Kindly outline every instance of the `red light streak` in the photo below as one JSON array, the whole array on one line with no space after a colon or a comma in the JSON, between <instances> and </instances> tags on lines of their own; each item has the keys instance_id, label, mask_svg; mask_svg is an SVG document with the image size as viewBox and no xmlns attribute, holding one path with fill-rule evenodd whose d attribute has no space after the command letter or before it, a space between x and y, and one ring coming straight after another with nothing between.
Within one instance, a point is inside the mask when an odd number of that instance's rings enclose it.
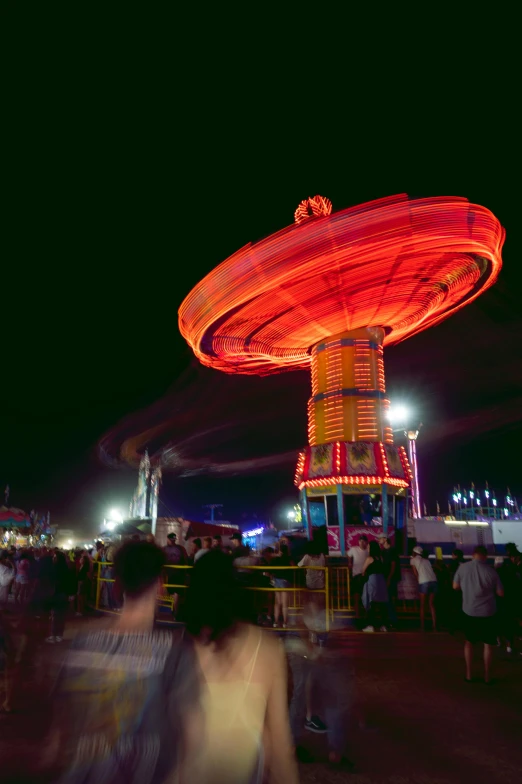
<instances>
[{"instance_id":1,"label":"red light streak","mask_svg":"<svg viewBox=\"0 0 522 784\"><path fill-rule=\"evenodd\" d=\"M185 299L178 314L181 332L203 364L230 373L265 374L309 366L311 347L332 335L374 324L385 329L384 345L392 345L439 322L473 300L494 283L500 271L504 231L492 212L458 197L447 197L410 200L403 194L328 215L317 220L306 220L239 250L206 276Z\"/></svg>"}]
</instances>

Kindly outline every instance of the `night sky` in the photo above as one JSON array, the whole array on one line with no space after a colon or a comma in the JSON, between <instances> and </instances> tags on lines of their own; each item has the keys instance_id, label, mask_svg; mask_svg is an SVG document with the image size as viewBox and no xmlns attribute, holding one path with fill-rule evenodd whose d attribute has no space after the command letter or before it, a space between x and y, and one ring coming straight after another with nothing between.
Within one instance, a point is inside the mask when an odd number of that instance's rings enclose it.
<instances>
[{"instance_id":1,"label":"night sky","mask_svg":"<svg viewBox=\"0 0 522 784\"><path fill-rule=\"evenodd\" d=\"M507 231L502 274L493 289L443 324L386 351L387 387L392 400L409 403L424 424L418 445L422 496L433 513L436 499L445 507L454 483L484 483L522 495L519 454L522 434L520 144L514 123L516 73L505 41L451 58L439 57L439 42L425 40L400 61L374 39L360 50L337 51L317 32L325 52L321 55L302 40L303 51L288 52L278 37L271 49L245 39L232 50L226 38L216 40L210 19L197 31L184 19L105 19L103 25L61 19L58 28L48 19L14 20L13 52L3 107L10 138L4 149L3 180L7 201L4 211L2 383L0 387L0 485L10 484L12 506L51 511L52 520L88 536L111 507L127 509L137 473L115 460L122 439L163 420L165 438L180 461L176 471L165 477L160 510L202 520L204 503L223 503L223 517L239 522L272 516L277 523L297 497L292 484L296 452L306 441L307 373L298 372L269 378L229 377L198 366L176 328L178 305L197 281L234 250L290 224L299 200L319 193L331 198L335 210L403 191L413 197L459 194L492 210ZM53 32L43 40L40 25L46 23ZM322 20L334 36L335 22Z\"/></svg>"}]
</instances>

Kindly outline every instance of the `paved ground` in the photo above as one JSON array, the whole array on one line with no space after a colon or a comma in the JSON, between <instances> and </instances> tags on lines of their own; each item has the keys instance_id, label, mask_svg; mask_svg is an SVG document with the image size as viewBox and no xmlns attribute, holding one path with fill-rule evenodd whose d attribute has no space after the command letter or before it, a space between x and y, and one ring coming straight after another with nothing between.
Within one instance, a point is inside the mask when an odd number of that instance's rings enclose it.
<instances>
[{"instance_id":1,"label":"paved ground","mask_svg":"<svg viewBox=\"0 0 522 784\"><path fill-rule=\"evenodd\" d=\"M520 784L522 777L522 657L511 658L499 653L497 664L497 683L491 687L479 682L471 685L464 683L461 656L462 642L450 635L407 633L385 634L339 633L332 641L330 657L354 688L354 702L346 731L349 754L356 764L356 772L333 771L323 762L327 749L325 736L305 734L305 744L318 761L301 766L301 781L305 784L351 781L355 784L459 784L470 780L475 784ZM24 668L22 682L16 697L17 713L0 717L0 780L5 784L12 782L44 782L52 780L52 773L42 774L41 756L50 714L48 693L60 663L63 649L38 643L30 664ZM65 636L71 637L77 624L72 624Z\"/></svg>"},{"instance_id":2,"label":"paved ground","mask_svg":"<svg viewBox=\"0 0 522 784\"><path fill-rule=\"evenodd\" d=\"M461 655L463 641L444 634L399 633L387 635L346 634L335 642L338 652L353 668L355 679L355 700L353 713L348 729L349 754L356 764L355 773L330 772L324 764L302 765L301 782L337 782L350 781L354 784L455 784L468 781L510 784L522 781L522 657L509 659L504 653L497 656L497 684L487 687L484 683L468 684L464 682ZM323 737L313 736L317 743L323 742Z\"/></svg>"}]
</instances>

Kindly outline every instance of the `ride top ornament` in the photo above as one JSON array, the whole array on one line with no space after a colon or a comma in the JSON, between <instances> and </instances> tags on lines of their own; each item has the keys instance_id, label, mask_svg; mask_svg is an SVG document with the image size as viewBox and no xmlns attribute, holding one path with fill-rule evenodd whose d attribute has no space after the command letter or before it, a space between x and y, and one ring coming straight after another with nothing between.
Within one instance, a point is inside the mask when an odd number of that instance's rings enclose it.
<instances>
[{"instance_id":1,"label":"ride top ornament","mask_svg":"<svg viewBox=\"0 0 522 784\"><path fill-rule=\"evenodd\" d=\"M331 215L332 210L332 202L328 199L317 194L315 197L304 200L300 203L294 214L295 223L299 224L312 217L318 217Z\"/></svg>"},{"instance_id":2,"label":"ride top ornament","mask_svg":"<svg viewBox=\"0 0 522 784\"><path fill-rule=\"evenodd\" d=\"M311 367L312 393L308 406L308 447L300 453L295 482L305 493L341 492L404 492L412 477L404 448L393 446L393 434L386 418L389 406L385 386L383 349L435 325L474 300L495 282L501 268L504 230L491 212L460 197L409 199L407 195L396 195L332 213L330 201L318 195L301 203L295 213L296 223L258 242L239 249L202 280L185 299L179 310L179 329L203 364L225 372L260 375Z\"/></svg>"}]
</instances>

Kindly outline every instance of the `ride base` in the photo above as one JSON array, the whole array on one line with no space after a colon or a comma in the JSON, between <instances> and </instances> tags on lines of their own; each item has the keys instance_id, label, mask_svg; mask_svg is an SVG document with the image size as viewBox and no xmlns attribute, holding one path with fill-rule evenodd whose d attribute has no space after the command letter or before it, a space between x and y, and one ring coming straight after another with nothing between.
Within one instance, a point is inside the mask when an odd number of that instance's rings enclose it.
<instances>
[{"instance_id":1,"label":"ride base","mask_svg":"<svg viewBox=\"0 0 522 784\"><path fill-rule=\"evenodd\" d=\"M301 501L309 536L312 535L313 522L310 506L311 499L324 498L325 525L339 528L339 551L344 555L346 551L345 525L354 520L347 520L347 508L354 510L354 504L345 504L345 496L381 496L382 531L387 534L389 518L388 496L405 498L413 477L405 449L393 445L393 433L387 419L389 401L386 396L383 354L384 330L378 326L345 332L327 339L313 347L311 358L312 394L308 404L309 444L299 455L295 483L301 492ZM337 502L333 505L328 502L328 496L336 496Z\"/></svg>"}]
</instances>

